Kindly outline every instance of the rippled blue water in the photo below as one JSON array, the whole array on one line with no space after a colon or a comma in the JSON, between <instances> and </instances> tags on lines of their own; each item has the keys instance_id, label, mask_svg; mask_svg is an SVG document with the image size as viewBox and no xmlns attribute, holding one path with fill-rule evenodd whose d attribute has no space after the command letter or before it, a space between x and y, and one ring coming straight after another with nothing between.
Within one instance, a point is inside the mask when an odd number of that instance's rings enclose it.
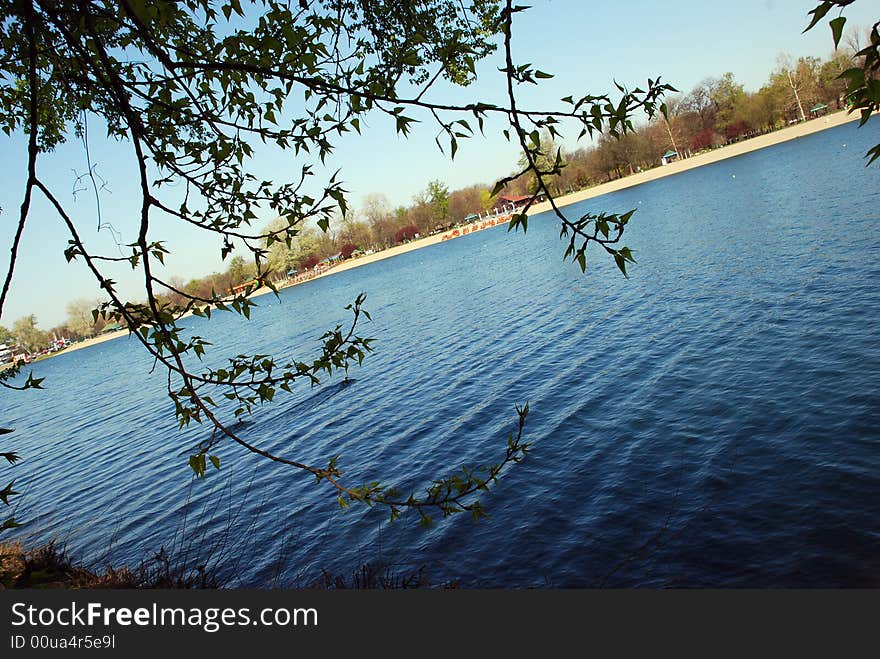
<instances>
[{"instance_id":1,"label":"rippled blue water","mask_svg":"<svg viewBox=\"0 0 880 659\"><path fill-rule=\"evenodd\" d=\"M323 570L347 574L364 562L383 561L424 570L434 584L454 579L467 586L880 586L880 344L877 323L880 318L880 189L877 166L866 170L861 154L880 138L880 121L859 130L852 124L596 199L569 210L639 210L626 234L638 261L627 281L601 258L586 274L562 260L556 222L547 216L532 217L527 236L490 230L285 290L280 304L266 296L251 323L222 315L207 325L193 318L193 330L232 350L306 355L324 329L347 318L342 308L365 290L373 320L365 330L378 347L347 387L335 383L280 399L241 428L246 437L279 453L322 463L338 452L354 483L374 479L415 488L452 466L497 460L515 423L514 403L531 403L525 436L534 449L484 500L493 516L477 525L462 516L423 532L410 517L389 526L382 511L339 511L330 490L314 480L224 446L222 473L193 484L185 456L205 430L177 431L162 378L131 339L120 339L38 364L48 390L3 397L0 413L25 460L16 467L28 533L41 539L59 534L81 556L134 562L180 533L204 546L225 536L222 567L246 585L306 584Z\"/></svg>"}]
</instances>

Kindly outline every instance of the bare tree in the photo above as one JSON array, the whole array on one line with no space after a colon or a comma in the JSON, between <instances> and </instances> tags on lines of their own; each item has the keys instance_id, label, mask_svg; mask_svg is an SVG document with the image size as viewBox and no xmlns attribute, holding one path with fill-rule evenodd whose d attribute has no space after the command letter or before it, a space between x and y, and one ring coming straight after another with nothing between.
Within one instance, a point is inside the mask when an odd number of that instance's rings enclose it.
<instances>
[{"instance_id":1,"label":"bare tree","mask_svg":"<svg viewBox=\"0 0 880 659\"><path fill-rule=\"evenodd\" d=\"M71 331L80 336L87 337L92 336L96 330L96 318L92 312L99 309L102 301L97 298L78 298L66 304L66 310L68 318L67 322L67 326Z\"/></svg>"}]
</instances>

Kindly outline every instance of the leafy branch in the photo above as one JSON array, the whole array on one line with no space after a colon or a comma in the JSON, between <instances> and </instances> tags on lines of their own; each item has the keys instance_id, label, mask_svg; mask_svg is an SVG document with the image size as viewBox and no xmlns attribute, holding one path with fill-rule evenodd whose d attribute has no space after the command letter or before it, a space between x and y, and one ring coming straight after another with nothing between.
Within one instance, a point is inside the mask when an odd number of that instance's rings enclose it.
<instances>
[{"instance_id":1,"label":"leafy branch","mask_svg":"<svg viewBox=\"0 0 880 659\"><path fill-rule=\"evenodd\" d=\"M863 126L874 112L880 109L880 20L871 25L868 35L869 45L853 54L857 65L842 72L837 78L846 81L845 99L851 104L850 112L860 111L861 116L859 125ZM835 49L840 44L846 20L842 10L856 0L824 0L807 14L813 16L804 32L811 30L834 8L839 8L838 15L828 21ZM876 144L864 155L868 160L867 167L880 157L880 144Z\"/></svg>"},{"instance_id":2,"label":"leafy branch","mask_svg":"<svg viewBox=\"0 0 880 659\"><path fill-rule=\"evenodd\" d=\"M581 138L603 133L619 136L633 130L633 116L666 111L661 97L673 87L649 78L646 89L617 86L618 94L590 94L562 99L560 108L519 108L515 88L553 77L529 63L515 64L512 57L513 16L525 9L500 0L451 1L329 0L298 3L258 0L247 13L238 1L186 0L179 2L25 0L0 5L0 127L7 135L22 130L28 134L28 175L10 262L0 297L1 314L35 191L49 202L68 237L65 258L83 262L108 298L93 314L123 324L167 375L167 391L180 427L203 422L211 431L188 461L196 477L205 477L208 465L221 469L214 449L224 438L257 455L308 473L332 486L342 507L354 502L385 506L393 519L411 508L427 526L434 515L485 514L478 497L508 466L523 459L528 445L521 440L528 407L518 408L518 427L499 462L461 470L432 482L422 496L405 496L376 482L356 487L345 483L336 457L320 467L266 450L233 431L224 419L248 414L300 383L314 386L363 362L373 348L373 339L358 335L361 320L369 318L362 293L346 308L352 319L325 332L315 356L282 360L263 354L229 356L222 367L199 368L213 347L206 337L188 335L180 320L190 314L209 319L218 311L249 317L257 305L250 296L264 286L277 294L265 266L269 246L278 241L290 245L309 221L328 232L333 214L348 211L347 192L335 173L322 186L313 183L314 166L325 161L338 138L360 130L366 117L383 116L405 137L426 119L434 122L453 159L461 140L484 134L491 117L504 121L503 137L520 145L526 160L521 171L498 182L495 192L520 176L535 176L539 189L509 227L527 229L527 213L541 193L547 197L569 243L566 253L585 270L588 244L598 245L625 273L633 253L618 244L633 213L566 216L555 203L548 184L564 167L560 152L544 153L539 132L559 136L562 124L574 123ZM90 114L105 124L109 136L129 146L134 157L139 188L138 210L116 255L95 253L78 223L38 173L37 165L71 134L80 135L88 151ZM153 235L156 217L180 221L218 239L222 259L242 250L253 259L256 277L244 290L192 294L160 275L169 247ZM497 50L499 37L503 45L508 102L498 105L476 100L458 105L431 99L438 80L465 87L476 78L476 63ZM290 154L298 163L299 176L280 184L249 173L256 139ZM144 301L124 300L107 268L127 264L142 277ZM42 379L29 377L23 386L4 381L20 374L17 366L0 375L3 386L39 389ZM253 225L269 212L287 220L260 231Z\"/></svg>"}]
</instances>

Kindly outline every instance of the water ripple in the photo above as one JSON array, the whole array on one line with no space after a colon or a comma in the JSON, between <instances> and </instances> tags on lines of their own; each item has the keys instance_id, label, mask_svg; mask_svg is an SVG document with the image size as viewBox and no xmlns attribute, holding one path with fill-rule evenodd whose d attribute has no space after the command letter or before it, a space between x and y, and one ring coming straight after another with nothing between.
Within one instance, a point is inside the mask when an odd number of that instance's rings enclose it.
<instances>
[{"instance_id":1,"label":"water ripple","mask_svg":"<svg viewBox=\"0 0 880 659\"><path fill-rule=\"evenodd\" d=\"M306 583L323 569L346 574L368 560L425 568L435 583L459 579L466 586L878 586L880 522L878 282L880 241L876 171L866 169L857 155L878 138L877 119L859 131L850 125L586 202L572 211L640 209L626 234L639 262L626 281L600 258L586 276L558 259L562 251L552 219L535 216L525 237L494 229L282 291L283 305L264 297L250 325L227 315L188 323L219 346L302 358L316 347L323 330L345 320L344 306L363 290L373 317L361 330L377 340L377 352L350 376L282 398L238 427L255 444L320 465L338 453L352 483L385 478L388 484L417 492L443 471L498 459L515 424L514 403L531 403L525 438L535 446L529 459L507 472L486 500L493 517L478 526L459 518L423 532L408 520L389 526L382 511L337 511L332 493L306 477L221 444L223 471L192 482L185 459L206 428L176 429L161 377L130 339L114 341L38 364L50 389L2 399L0 410L25 461L15 468L30 537L64 536L76 552L131 563L183 536L222 557L223 570L241 585L267 585L280 570L281 583ZM833 163L817 177L815 162ZM858 148L838 150L840 139Z\"/></svg>"}]
</instances>

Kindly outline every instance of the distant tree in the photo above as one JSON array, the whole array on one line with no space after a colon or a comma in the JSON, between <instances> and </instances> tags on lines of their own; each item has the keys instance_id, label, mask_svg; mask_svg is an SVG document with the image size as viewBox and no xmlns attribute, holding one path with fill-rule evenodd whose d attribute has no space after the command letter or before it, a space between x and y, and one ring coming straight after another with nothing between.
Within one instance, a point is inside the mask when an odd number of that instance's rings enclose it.
<instances>
[{"instance_id":1,"label":"distant tree","mask_svg":"<svg viewBox=\"0 0 880 659\"><path fill-rule=\"evenodd\" d=\"M851 55L838 51L830 58L821 64L818 74L818 83L822 100L837 107L841 107L840 103L844 97L847 87L846 79L841 77L844 72L854 67L854 61Z\"/></svg>"},{"instance_id":2,"label":"distant tree","mask_svg":"<svg viewBox=\"0 0 880 659\"><path fill-rule=\"evenodd\" d=\"M169 289L167 294L168 304L173 305L182 306L186 304L187 299L183 291L185 291L187 283L183 278L177 275L173 275L169 280Z\"/></svg>"},{"instance_id":3,"label":"distant tree","mask_svg":"<svg viewBox=\"0 0 880 659\"><path fill-rule=\"evenodd\" d=\"M285 277L288 272L295 264L295 252L294 248L296 237L285 231L288 222L287 218L278 217L267 225L264 231L267 235L264 245L267 252L265 259L265 269L279 279ZM280 239L276 239L276 236L284 236Z\"/></svg>"},{"instance_id":4,"label":"distant tree","mask_svg":"<svg viewBox=\"0 0 880 659\"><path fill-rule=\"evenodd\" d=\"M744 120L736 120L727 124L724 129L724 134L727 140L734 140L749 132L749 126Z\"/></svg>"},{"instance_id":5,"label":"distant tree","mask_svg":"<svg viewBox=\"0 0 880 659\"><path fill-rule=\"evenodd\" d=\"M719 82L718 78L706 78L698 84L686 95L681 99L682 110L695 116L698 124L695 132L715 128L715 117L718 109L713 97Z\"/></svg>"},{"instance_id":6,"label":"distant tree","mask_svg":"<svg viewBox=\"0 0 880 659\"><path fill-rule=\"evenodd\" d=\"M594 160L595 148L580 148L568 154L568 163L561 173L560 178L567 190L578 190L596 182L601 176L596 173Z\"/></svg>"},{"instance_id":7,"label":"distant tree","mask_svg":"<svg viewBox=\"0 0 880 659\"><path fill-rule=\"evenodd\" d=\"M420 233L428 234L432 230L435 225L435 210L427 190L421 190L413 198L413 204L408 208L406 208L403 216L399 218L397 228L399 228L415 225Z\"/></svg>"},{"instance_id":8,"label":"distant tree","mask_svg":"<svg viewBox=\"0 0 880 659\"><path fill-rule=\"evenodd\" d=\"M355 246L355 249L360 248L366 249L374 243L372 227L366 222L353 219L351 211L342 222L338 234L337 239L341 245L351 244Z\"/></svg>"},{"instance_id":9,"label":"distant tree","mask_svg":"<svg viewBox=\"0 0 880 659\"><path fill-rule=\"evenodd\" d=\"M202 299L211 299L217 290L216 283L218 279L216 276L210 276L206 277L192 279L186 285L184 292L188 297L196 297ZM228 287L221 287L220 290L226 290L232 287L231 282Z\"/></svg>"},{"instance_id":10,"label":"distant tree","mask_svg":"<svg viewBox=\"0 0 880 659\"><path fill-rule=\"evenodd\" d=\"M342 259L349 259L353 253L358 249L358 246L352 243L345 243L338 249Z\"/></svg>"},{"instance_id":11,"label":"distant tree","mask_svg":"<svg viewBox=\"0 0 880 659\"><path fill-rule=\"evenodd\" d=\"M313 234L317 247L318 255L322 258L326 258L334 255L338 253L338 249L337 245L338 239L338 232L329 231L318 231Z\"/></svg>"},{"instance_id":12,"label":"distant tree","mask_svg":"<svg viewBox=\"0 0 880 659\"><path fill-rule=\"evenodd\" d=\"M482 193L489 193L481 186L477 185L453 191L449 196L446 224L449 224L462 221L463 218L473 213L478 213L484 210L482 206Z\"/></svg>"},{"instance_id":13,"label":"distant tree","mask_svg":"<svg viewBox=\"0 0 880 659\"><path fill-rule=\"evenodd\" d=\"M783 111L784 101L770 86L764 86L757 92L753 94L746 94L736 107L733 123L744 124L753 130L770 130L783 120Z\"/></svg>"},{"instance_id":14,"label":"distant tree","mask_svg":"<svg viewBox=\"0 0 880 659\"><path fill-rule=\"evenodd\" d=\"M486 189L480 190L480 201L479 206L482 211L487 211L492 208L495 204L495 197L490 190Z\"/></svg>"},{"instance_id":15,"label":"distant tree","mask_svg":"<svg viewBox=\"0 0 880 659\"><path fill-rule=\"evenodd\" d=\"M256 265L249 263L241 256L234 256L230 262L228 272L230 279L231 286L237 286L248 281L253 280L256 276Z\"/></svg>"},{"instance_id":16,"label":"distant tree","mask_svg":"<svg viewBox=\"0 0 880 659\"><path fill-rule=\"evenodd\" d=\"M37 326L37 320L35 315L31 314L21 318L14 323L12 328L12 332L18 345L24 348L29 352L34 352L45 346L48 342L48 337L46 333L40 330Z\"/></svg>"},{"instance_id":17,"label":"distant tree","mask_svg":"<svg viewBox=\"0 0 880 659\"><path fill-rule=\"evenodd\" d=\"M518 165L522 171L528 167L530 157L539 170L530 174L526 179L528 193L532 194L543 191L548 185L552 194L559 194L564 191L559 189L557 177L565 165L565 161L561 147L555 142L554 137L549 128L545 128L542 132L534 131L529 136L530 143L534 150L532 154L524 154L519 157Z\"/></svg>"},{"instance_id":18,"label":"distant tree","mask_svg":"<svg viewBox=\"0 0 880 659\"><path fill-rule=\"evenodd\" d=\"M613 180L615 173L617 178L622 176L619 167L619 163L613 143L614 139L611 135L601 135L592 154L591 163L598 175L597 178L605 178L609 181Z\"/></svg>"},{"instance_id":19,"label":"distant tree","mask_svg":"<svg viewBox=\"0 0 880 659\"><path fill-rule=\"evenodd\" d=\"M694 135L691 139L691 149L694 151L699 151L713 146L715 139L716 132L710 128L707 128Z\"/></svg>"},{"instance_id":20,"label":"distant tree","mask_svg":"<svg viewBox=\"0 0 880 659\"><path fill-rule=\"evenodd\" d=\"M806 58L801 58L794 63L789 55L780 55L777 59L777 70L773 77L779 85L788 86L793 101L792 106L797 112L797 118L802 121L806 120L806 113L804 109L805 97L809 97L815 86L815 72L813 68L813 61Z\"/></svg>"},{"instance_id":21,"label":"distant tree","mask_svg":"<svg viewBox=\"0 0 880 659\"><path fill-rule=\"evenodd\" d=\"M14 342L14 334L10 330L3 326L0 326L0 343L7 344Z\"/></svg>"},{"instance_id":22,"label":"distant tree","mask_svg":"<svg viewBox=\"0 0 880 659\"><path fill-rule=\"evenodd\" d=\"M396 229L396 225L392 211L385 195L377 193L372 193L365 196L362 203L362 217L370 225L372 239L379 245L387 247L393 243L393 236Z\"/></svg>"},{"instance_id":23,"label":"distant tree","mask_svg":"<svg viewBox=\"0 0 880 659\"><path fill-rule=\"evenodd\" d=\"M450 195L448 187L439 180L429 181L426 192L432 211L432 221L434 226L430 227L432 229L438 225L445 224L449 209L450 199Z\"/></svg>"},{"instance_id":24,"label":"distant tree","mask_svg":"<svg viewBox=\"0 0 880 659\"><path fill-rule=\"evenodd\" d=\"M419 232L419 227L416 225L407 225L398 230L395 235L395 243L401 243L408 240L412 240Z\"/></svg>"},{"instance_id":25,"label":"distant tree","mask_svg":"<svg viewBox=\"0 0 880 659\"><path fill-rule=\"evenodd\" d=\"M373 224L391 215L391 210L387 198L384 194L376 193L372 193L365 196L363 200L361 214L368 223Z\"/></svg>"},{"instance_id":26,"label":"distant tree","mask_svg":"<svg viewBox=\"0 0 880 659\"><path fill-rule=\"evenodd\" d=\"M302 257L299 263L299 266L301 271L309 270L313 268L321 261L317 256L313 254Z\"/></svg>"},{"instance_id":27,"label":"distant tree","mask_svg":"<svg viewBox=\"0 0 880 659\"><path fill-rule=\"evenodd\" d=\"M83 337L89 337L94 335L97 330L97 323L93 311L99 309L102 301L98 299L77 298L66 305L67 318L67 327L78 336Z\"/></svg>"},{"instance_id":28,"label":"distant tree","mask_svg":"<svg viewBox=\"0 0 880 659\"><path fill-rule=\"evenodd\" d=\"M680 117L685 107L681 96L674 96L666 100L667 112L659 114L657 120L662 124L669 139L669 145L676 154L680 157L684 155L678 144L684 144L684 138L681 125Z\"/></svg>"},{"instance_id":29,"label":"distant tree","mask_svg":"<svg viewBox=\"0 0 880 659\"><path fill-rule=\"evenodd\" d=\"M711 92L711 99L715 106L715 129L727 132L726 128L736 121L736 110L742 104L746 97L743 85L736 82L733 73L727 72L720 78L716 80Z\"/></svg>"}]
</instances>

